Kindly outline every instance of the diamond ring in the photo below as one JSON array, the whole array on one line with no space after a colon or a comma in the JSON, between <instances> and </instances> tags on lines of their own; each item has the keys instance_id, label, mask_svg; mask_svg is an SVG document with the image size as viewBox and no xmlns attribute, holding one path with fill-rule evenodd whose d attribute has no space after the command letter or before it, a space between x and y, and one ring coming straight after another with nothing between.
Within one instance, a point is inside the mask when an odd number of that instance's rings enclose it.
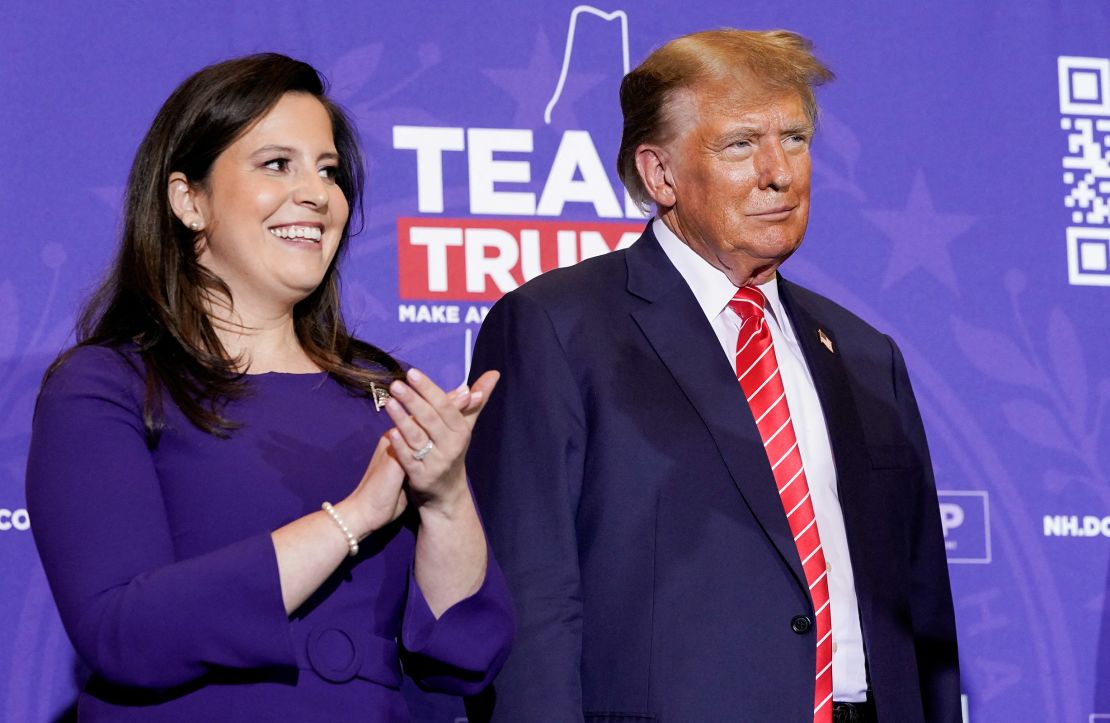
<instances>
[{"instance_id":1,"label":"diamond ring","mask_svg":"<svg viewBox=\"0 0 1110 723\"><path fill-rule=\"evenodd\" d=\"M414 460L421 461L431 452L434 447L434 444L430 438L425 445L420 449L412 453Z\"/></svg>"}]
</instances>

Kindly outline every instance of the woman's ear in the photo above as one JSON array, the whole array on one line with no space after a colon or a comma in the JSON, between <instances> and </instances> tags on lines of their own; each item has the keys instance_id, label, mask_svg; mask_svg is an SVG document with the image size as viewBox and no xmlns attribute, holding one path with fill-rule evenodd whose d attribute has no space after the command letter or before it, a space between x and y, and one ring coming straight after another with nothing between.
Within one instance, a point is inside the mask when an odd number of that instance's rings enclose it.
<instances>
[{"instance_id":1,"label":"woman's ear","mask_svg":"<svg viewBox=\"0 0 1110 723\"><path fill-rule=\"evenodd\" d=\"M197 202L197 191L182 172L172 172L169 178L167 191L170 207L181 223L198 235L205 227L205 221L202 209Z\"/></svg>"}]
</instances>

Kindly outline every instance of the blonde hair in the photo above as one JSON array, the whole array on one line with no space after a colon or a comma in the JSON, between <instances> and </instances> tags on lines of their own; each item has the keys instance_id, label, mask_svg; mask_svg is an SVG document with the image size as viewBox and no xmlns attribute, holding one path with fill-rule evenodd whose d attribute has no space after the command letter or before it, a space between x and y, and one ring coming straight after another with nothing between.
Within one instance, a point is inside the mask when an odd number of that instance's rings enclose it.
<instances>
[{"instance_id":1,"label":"blonde hair","mask_svg":"<svg viewBox=\"0 0 1110 723\"><path fill-rule=\"evenodd\" d=\"M663 142L670 131L667 109L677 91L708 81L749 74L767 89L778 91L795 91L801 98L806 114L812 123L816 122L817 108L813 88L834 79L833 73L813 55L811 42L799 34L785 30L752 31L727 28L689 34L670 41L652 53L623 79L620 90L620 100L624 121L622 138L617 160L618 174L633 200L647 211L652 201L636 168L636 149L643 143Z\"/></svg>"}]
</instances>

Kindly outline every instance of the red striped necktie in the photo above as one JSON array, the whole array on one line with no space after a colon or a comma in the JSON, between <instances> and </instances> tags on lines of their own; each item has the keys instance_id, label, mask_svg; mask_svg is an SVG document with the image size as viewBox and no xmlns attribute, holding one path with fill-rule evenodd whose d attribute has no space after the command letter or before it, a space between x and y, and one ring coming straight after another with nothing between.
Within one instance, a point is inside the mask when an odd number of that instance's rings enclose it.
<instances>
[{"instance_id":1,"label":"red striped necktie","mask_svg":"<svg viewBox=\"0 0 1110 723\"><path fill-rule=\"evenodd\" d=\"M746 287L738 290L729 305L741 320L735 359L736 374L756 421L805 574L816 616L816 667L814 709L814 723L829 723L832 718L832 651L830 599L825 558L822 549L814 510L769 328L764 315L765 297L756 287Z\"/></svg>"}]
</instances>

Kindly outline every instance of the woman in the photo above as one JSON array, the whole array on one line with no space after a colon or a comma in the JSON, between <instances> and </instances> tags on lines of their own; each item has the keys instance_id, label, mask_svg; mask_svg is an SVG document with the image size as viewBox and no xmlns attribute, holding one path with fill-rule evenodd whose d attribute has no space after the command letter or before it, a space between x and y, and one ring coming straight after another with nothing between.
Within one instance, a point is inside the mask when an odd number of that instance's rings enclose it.
<instances>
[{"instance_id":1,"label":"woman","mask_svg":"<svg viewBox=\"0 0 1110 723\"><path fill-rule=\"evenodd\" d=\"M81 720L408 720L399 689L403 672L425 687L459 695L486 687L506 657L513 623L506 588L488 549L467 485L463 460L472 425L497 381L495 373L450 393L347 332L340 313L336 259L347 244L351 206L361 202L362 165L352 125L327 98L314 68L283 56L266 53L214 65L187 79L165 103L139 149L128 184L122 247L111 275L82 315L78 343L48 371L36 410L26 485L35 537L66 631L93 675L78 701Z\"/></svg>"}]
</instances>

